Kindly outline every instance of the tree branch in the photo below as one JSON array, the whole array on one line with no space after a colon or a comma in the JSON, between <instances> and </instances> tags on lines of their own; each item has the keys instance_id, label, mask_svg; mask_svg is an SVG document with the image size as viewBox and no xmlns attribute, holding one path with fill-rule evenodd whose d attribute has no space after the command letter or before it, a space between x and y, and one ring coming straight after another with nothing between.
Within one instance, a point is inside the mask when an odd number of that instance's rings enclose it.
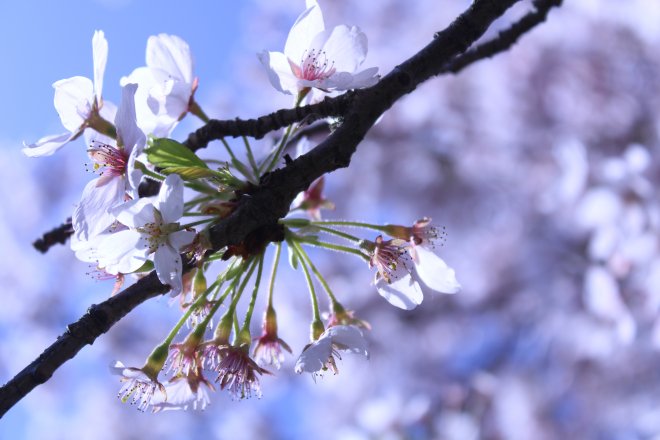
<instances>
[{"instance_id":1,"label":"tree branch","mask_svg":"<svg viewBox=\"0 0 660 440\"><path fill-rule=\"evenodd\" d=\"M167 292L170 288L160 283L154 271L133 285L98 305L92 305L84 316L74 323L69 325L64 333L36 359L26 367L0 389L0 417L6 413L11 407L38 385L45 383L62 364L71 359L86 345L93 343L97 337L106 332L117 322L141 303L151 298Z\"/></svg>"},{"instance_id":2,"label":"tree branch","mask_svg":"<svg viewBox=\"0 0 660 440\"><path fill-rule=\"evenodd\" d=\"M326 100L319 104L292 110L282 110L255 120L212 121L188 137L187 144L193 150L205 147L211 140L226 136L242 136L262 137L266 133L309 117L339 115L344 117L344 123L314 149L285 166L266 175L254 192L241 198L235 212L210 228L210 237L214 250L219 250L228 245L241 243L251 232L277 224L278 220L286 215L294 197L322 175L348 165L359 143L381 114L402 96L414 90L419 84L440 73L455 72L476 61L507 49L523 34L543 20L551 8L560 4L562 0L539 0L535 2L536 10L490 41L467 51L483 34L490 25L518 0L475 0L471 6L443 31L436 34L432 42L383 78L373 87ZM86 315L68 327L66 332L38 358L0 389L0 417L11 407L36 386L48 380L56 369L72 357L85 345L89 344L139 304L168 290L152 273L117 295L96 306L92 306Z\"/></svg>"},{"instance_id":3,"label":"tree branch","mask_svg":"<svg viewBox=\"0 0 660 440\"><path fill-rule=\"evenodd\" d=\"M244 136L259 139L268 133L304 120L312 122L321 118L332 116L339 116L344 115L354 95L353 91L334 98L327 98L319 103L291 109L282 109L256 119L244 120L238 118L233 120L212 120L191 134L184 143L193 151L206 147L210 141L220 139L224 137L237 137Z\"/></svg>"},{"instance_id":4,"label":"tree branch","mask_svg":"<svg viewBox=\"0 0 660 440\"><path fill-rule=\"evenodd\" d=\"M43 234L43 236L32 243L33 247L42 253L46 253L50 248L56 244L65 244L66 242L73 233L71 218L68 218L63 224Z\"/></svg>"}]
</instances>

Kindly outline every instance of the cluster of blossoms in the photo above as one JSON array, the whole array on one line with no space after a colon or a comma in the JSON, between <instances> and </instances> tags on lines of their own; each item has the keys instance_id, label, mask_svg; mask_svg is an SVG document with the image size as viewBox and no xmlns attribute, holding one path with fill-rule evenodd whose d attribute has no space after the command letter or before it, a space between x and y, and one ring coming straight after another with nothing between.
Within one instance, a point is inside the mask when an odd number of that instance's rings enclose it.
<instances>
[{"instance_id":1,"label":"cluster of blossoms","mask_svg":"<svg viewBox=\"0 0 660 440\"><path fill-rule=\"evenodd\" d=\"M122 99L118 109L102 99L102 88L108 48L103 32L97 31L93 38L94 80L77 77L55 82L55 106L68 133L43 138L24 150L28 156L48 156L83 133L97 177L88 183L72 216L74 233L70 242L76 256L121 283L130 274L137 276L153 269L162 283L170 287L172 297L179 297L183 315L168 335L153 351L141 368L126 367L118 361L113 368L123 383L118 397L145 409L205 408L210 402L208 391L218 386L238 398L260 396L259 376L272 373L266 368L279 368L289 347L279 336L273 294L283 241L288 248L291 266L303 271L312 302L311 341L301 352L294 371L318 374L328 370L338 372L336 359L345 351L369 356L363 330L370 328L340 303L306 251L309 246L355 255L376 270L374 283L377 290L391 305L409 310L423 302L422 285L439 292L454 293L460 289L453 270L436 254L444 239L444 230L431 226L427 217L409 226L321 220L320 209L334 206L323 197L323 177L315 182L294 201L289 214L276 225L277 234L214 250L210 244L210 226L233 213L241 196L255 190L263 176L276 168L299 125L290 125L268 156L255 159L248 139L244 138L246 160L240 161L227 141L221 140L230 158L204 161L184 145L168 138L178 122L190 112L205 122L209 120L193 97L199 84L194 74L189 46L179 37L163 34L148 38L146 64L121 80ZM376 67L357 72L367 54L367 37L356 27L338 26L326 32L319 4L310 0L291 30L283 52L265 52L259 56L275 89L295 96L295 106L332 94L377 83ZM252 338L252 317L259 296L266 253L275 248L260 337ZM322 321L317 288L320 284L328 298L330 312L328 320ZM345 232L349 227L378 231L373 241ZM157 195L144 196L139 187L147 181L160 185ZM237 306L248 290L246 313L240 321ZM187 322L191 329L181 342L174 342ZM162 372L171 376L161 384L159 377ZM212 371L216 380L206 378Z\"/></svg>"}]
</instances>

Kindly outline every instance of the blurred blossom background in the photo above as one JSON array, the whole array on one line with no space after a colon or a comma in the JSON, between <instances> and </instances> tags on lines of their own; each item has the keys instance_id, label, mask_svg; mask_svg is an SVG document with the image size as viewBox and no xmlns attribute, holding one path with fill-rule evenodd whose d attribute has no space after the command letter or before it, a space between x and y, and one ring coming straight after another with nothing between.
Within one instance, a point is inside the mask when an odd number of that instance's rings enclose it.
<instances>
[{"instance_id":1,"label":"blurred blossom background","mask_svg":"<svg viewBox=\"0 0 660 440\"><path fill-rule=\"evenodd\" d=\"M178 319L178 306L164 297L146 302L23 399L0 422L0 438L24 439L259 438L288 439L660 439L660 257L659 145L660 113L660 3L646 0L570 0L507 52L472 66L458 75L435 78L393 106L360 146L350 167L331 174L326 181L327 196L338 206L325 217L407 225L426 215L449 231L442 257L455 269L464 289L457 296L426 293L423 305L410 312L395 309L376 293L368 267L343 254L313 253L313 257L342 302L370 323L371 360L346 355L339 363L339 373L316 380L293 373L294 360L307 342L310 307L303 276L283 265L275 296L281 335L295 351L275 376L262 378L263 398L233 402L226 392L214 392L211 405L203 412L142 413L115 398L120 384L107 367L115 360L138 366ZM81 139L49 158L28 159L20 151L21 145L62 129L52 103L52 82L72 75L92 75L91 40L94 29L103 29L110 44L104 92L107 101L119 102L119 79L143 64L147 36L163 32L179 35L190 44L200 85L195 97L209 115L221 119L253 117L291 105L291 99L273 90L255 54L263 49L280 50L304 2L277 0L193 2L160 1L157 6L134 0L79 0L63 3L30 0L0 3L0 97L0 195L0 282L4 289L0 318L0 382L6 382L31 361L91 305L107 299L113 284L92 279L89 266L76 260L67 246L57 246L42 256L29 243L69 216L87 180L85 146ZM378 66L383 75L418 50L470 4L465 0L320 1L328 27L340 24L359 25L369 38L369 53L364 67ZM531 4L523 1L492 27L486 39L529 10ZM200 123L188 115L173 134L180 141ZM254 143L256 151L266 152L273 138ZM214 143L203 154L221 150Z\"/></svg>"}]
</instances>

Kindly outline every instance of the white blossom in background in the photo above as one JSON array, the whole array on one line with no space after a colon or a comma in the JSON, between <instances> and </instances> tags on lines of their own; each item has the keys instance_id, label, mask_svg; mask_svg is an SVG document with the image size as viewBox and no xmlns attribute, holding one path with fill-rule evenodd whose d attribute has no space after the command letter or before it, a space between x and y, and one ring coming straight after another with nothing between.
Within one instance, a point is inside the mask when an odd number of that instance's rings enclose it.
<instances>
[{"instance_id":1,"label":"white blossom in background","mask_svg":"<svg viewBox=\"0 0 660 440\"><path fill-rule=\"evenodd\" d=\"M95 240L96 254L98 258L98 266L112 274L121 273L131 273L137 270L153 255L154 266L159 279L164 284L168 284L172 290L172 295L178 294L182 288L182 262L180 256L182 249L194 240L195 231L181 230L178 221L183 214L183 182L177 174L171 174L164 181L157 197L142 198L130 201L111 209L110 213L116 217L117 221L128 228L120 231L99 236Z\"/></svg>"},{"instance_id":2,"label":"white blossom in background","mask_svg":"<svg viewBox=\"0 0 660 440\"><path fill-rule=\"evenodd\" d=\"M121 84L137 83L139 87L136 96L136 107L138 115L138 123L144 132L159 137L164 137L168 136L182 117L189 111L192 99L198 83L193 71L193 60L188 44L178 36L165 34L148 37L146 52L146 66L137 68L129 76L121 78Z\"/></svg>"},{"instance_id":3,"label":"white blossom in background","mask_svg":"<svg viewBox=\"0 0 660 440\"><path fill-rule=\"evenodd\" d=\"M115 221L115 217L108 212L109 209L126 201L128 197L137 199L137 189L143 173L134 167L137 156L141 154L145 146L146 138L136 123L134 100L137 85L129 84L123 87L121 104L115 119L117 134L117 141L109 143L93 141L88 150L89 157L95 162L94 168L100 170L101 176L88 183L83 191L82 197L72 216L72 222L76 237L81 240L88 240L90 236L98 235L112 225Z\"/></svg>"},{"instance_id":4,"label":"white blossom in background","mask_svg":"<svg viewBox=\"0 0 660 440\"><path fill-rule=\"evenodd\" d=\"M100 123L100 117L106 118L114 112L112 104L104 103L102 98L103 80L108 54L108 44L103 31L97 30L92 37L93 60L93 81L85 77L77 76L57 81L52 85L55 90L54 105L67 132L62 134L45 136L32 144L24 144L23 153L30 157L48 156L53 154L69 142L78 138L86 129Z\"/></svg>"},{"instance_id":5,"label":"white blossom in background","mask_svg":"<svg viewBox=\"0 0 660 440\"><path fill-rule=\"evenodd\" d=\"M325 92L350 90L374 85L378 80L377 74L378 68L370 68L357 72L367 55L367 37L359 28L342 25L336 27L331 31L326 30L321 9L316 0L306 0L307 8L298 18L289 32L283 52L263 52L258 55L261 62L266 69L271 83L278 91L296 96L312 88Z\"/></svg>"},{"instance_id":6,"label":"white blossom in background","mask_svg":"<svg viewBox=\"0 0 660 440\"><path fill-rule=\"evenodd\" d=\"M350 325L337 325L330 327L323 332L318 339L307 346L303 351L297 361L295 367L295 372L299 374L306 372L314 374L329 368L336 373L337 369L334 356L340 357L340 352L348 352L364 355L368 360L369 354L366 340L362 332L358 327Z\"/></svg>"}]
</instances>

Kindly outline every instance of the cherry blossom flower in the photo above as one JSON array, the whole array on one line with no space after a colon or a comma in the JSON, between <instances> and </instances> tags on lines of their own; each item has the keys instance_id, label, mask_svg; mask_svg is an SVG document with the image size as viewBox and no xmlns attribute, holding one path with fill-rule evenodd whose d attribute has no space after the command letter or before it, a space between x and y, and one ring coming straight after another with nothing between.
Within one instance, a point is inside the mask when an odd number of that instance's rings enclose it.
<instances>
[{"instance_id":1,"label":"cherry blossom flower","mask_svg":"<svg viewBox=\"0 0 660 440\"><path fill-rule=\"evenodd\" d=\"M430 225L431 219L426 217L416 221L411 228L408 236L411 244L409 251L412 257L416 271L422 281L430 288L438 292L452 294L458 292L461 287L456 278L455 271L446 264L442 258L437 255L436 250L439 244L438 242L442 242L446 234L444 230Z\"/></svg>"},{"instance_id":2,"label":"cherry blossom flower","mask_svg":"<svg viewBox=\"0 0 660 440\"><path fill-rule=\"evenodd\" d=\"M130 201L109 210L120 223L128 227L128 229L105 235L98 241L98 264L108 272L130 273L136 271L146 262L149 255L154 254L153 259L156 272L160 281L171 286L173 296L182 291L182 262L179 254L183 248L192 242L196 232L181 230L178 221L183 214L183 182L177 174L171 174L164 181L157 197L142 198Z\"/></svg>"},{"instance_id":3,"label":"cherry blossom flower","mask_svg":"<svg viewBox=\"0 0 660 440\"><path fill-rule=\"evenodd\" d=\"M220 383L221 389L226 389L237 399L249 398L254 395L259 398L261 397L261 392L258 375L271 374L268 370L262 368L250 357L246 346L237 347L230 345L220 345L211 341L205 345L203 352L204 365L209 364L211 368L219 374L215 381Z\"/></svg>"},{"instance_id":4,"label":"cherry blossom flower","mask_svg":"<svg viewBox=\"0 0 660 440\"><path fill-rule=\"evenodd\" d=\"M142 411L146 410L154 397L159 393L163 395L158 399L166 400L167 396L165 388L157 379L156 375L152 374L145 368L125 367L121 362L117 361L111 368L112 373L122 376L120 380L124 383L117 396L124 402L128 401L132 396L131 404L138 404L137 408Z\"/></svg>"},{"instance_id":5,"label":"cherry blossom flower","mask_svg":"<svg viewBox=\"0 0 660 440\"><path fill-rule=\"evenodd\" d=\"M199 80L193 75L193 62L188 44L183 39L174 35L160 34L148 38L146 50L146 66L137 68L128 76L121 79L121 84L136 83L140 86L136 95L136 106L138 114L138 123L145 133L152 134L157 137L167 137L181 118L188 112L193 101L193 96Z\"/></svg>"},{"instance_id":6,"label":"cherry blossom flower","mask_svg":"<svg viewBox=\"0 0 660 440\"><path fill-rule=\"evenodd\" d=\"M288 344L279 337L277 331L277 323L274 308L268 308L264 315L262 335L257 339L253 353L256 363L262 366L273 365L279 370L284 359L283 349L290 353L292 352Z\"/></svg>"},{"instance_id":7,"label":"cherry blossom flower","mask_svg":"<svg viewBox=\"0 0 660 440\"><path fill-rule=\"evenodd\" d=\"M306 372L316 374L323 370L331 369L336 375L337 371L336 363L333 356L340 357L340 352L347 352L361 354L368 359L369 355L366 341L361 331L358 327L351 325L338 325L330 327L322 333L318 339L310 344L304 349L296 363L295 368L295 372L299 374Z\"/></svg>"},{"instance_id":8,"label":"cherry blossom flower","mask_svg":"<svg viewBox=\"0 0 660 440\"><path fill-rule=\"evenodd\" d=\"M32 144L24 144L23 153L30 157L38 157L52 155L66 144L76 139L89 127L102 131L109 129L109 124L106 119L109 113L113 112L112 105L108 106L107 112L104 112L104 103L102 98L103 78L107 60L108 44L103 31L97 30L92 37L93 60L93 81L85 77L77 76L57 81L52 85L55 90L54 99L54 105L67 132L62 134L45 136Z\"/></svg>"},{"instance_id":9,"label":"cherry blossom flower","mask_svg":"<svg viewBox=\"0 0 660 440\"><path fill-rule=\"evenodd\" d=\"M183 343L170 345L170 351L167 363L169 365L168 370L174 372L174 374L188 376L194 369L201 367L201 363L198 354L198 345L184 342Z\"/></svg>"},{"instance_id":10,"label":"cherry blossom flower","mask_svg":"<svg viewBox=\"0 0 660 440\"><path fill-rule=\"evenodd\" d=\"M377 82L377 67L356 72L365 59L367 51L367 37L359 28L342 25L336 27L331 31L326 31L321 10L316 0L306 0L307 8L297 19L290 31L283 52L271 52L265 51L258 55L261 62L268 72L270 82L279 92L300 96L304 95L312 88L318 89L324 92L341 91L371 86Z\"/></svg>"},{"instance_id":11,"label":"cherry blossom flower","mask_svg":"<svg viewBox=\"0 0 660 440\"><path fill-rule=\"evenodd\" d=\"M186 410L190 407L195 410L204 410L210 403L210 398L208 390L214 391L214 386L204 377L201 369L194 369L186 375L177 375L164 384L165 394L157 394L152 398L150 403L154 413L169 410Z\"/></svg>"},{"instance_id":12,"label":"cherry blossom flower","mask_svg":"<svg viewBox=\"0 0 660 440\"><path fill-rule=\"evenodd\" d=\"M146 140L145 136L136 124L134 97L137 88L136 84L129 84L123 87L121 105L116 115L115 122L117 129L117 142L112 144L93 142L88 151L90 157L95 163L94 168L101 171L101 176L89 182L84 189L81 200L74 211L72 222L75 233L79 239L86 240L91 236L98 235L114 223L115 217L108 212L109 209L126 201L127 196L137 197L137 190L142 174L134 165L137 156L142 153Z\"/></svg>"},{"instance_id":13,"label":"cherry blossom flower","mask_svg":"<svg viewBox=\"0 0 660 440\"><path fill-rule=\"evenodd\" d=\"M377 271L374 279L374 283L380 295L396 307L407 310L415 309L423 300L423 295L420 285L413 276L411 259L407 250L407 242L400 239L383 240L382 236L378 236L374 242L364 242L362 246L371 252L370 267L376 267Z\"/></svg>"}]
</instances>

